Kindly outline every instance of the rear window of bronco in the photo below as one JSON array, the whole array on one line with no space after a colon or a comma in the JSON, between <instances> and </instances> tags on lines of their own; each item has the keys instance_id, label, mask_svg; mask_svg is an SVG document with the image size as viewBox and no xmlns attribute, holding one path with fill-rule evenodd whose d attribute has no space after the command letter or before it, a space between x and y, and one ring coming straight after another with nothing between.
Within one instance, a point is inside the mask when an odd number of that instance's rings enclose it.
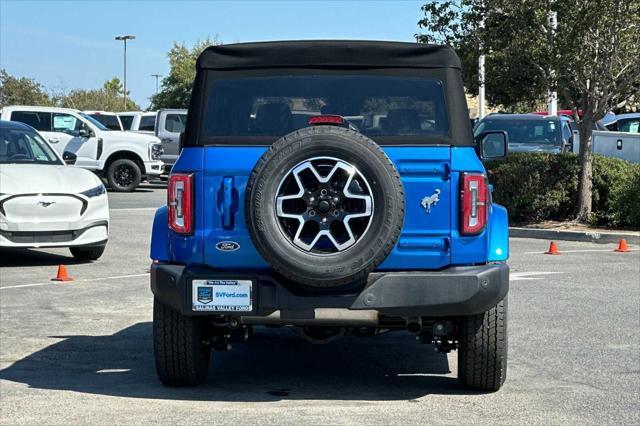
<instances>
[{"instance_id":1,"label":"rear window of bronco","mask_svg":"<svg viewBox=\"0 0 640 426\"><path fill-rule=\"evenodd\" d=\"M416 139L446 137L449 132L449 121L442 82L436 79L423 77L360 75L320 75L310 74L216 79L208 88L203 100L204 108L200 131L202 139L213 142L223 140L227 143L247 144L248 140L270 143L292 131L306 127L309 118L319 115L341 115L356 130L380 143L390 142L399 143Z\"/></svg>"}]
</instances>

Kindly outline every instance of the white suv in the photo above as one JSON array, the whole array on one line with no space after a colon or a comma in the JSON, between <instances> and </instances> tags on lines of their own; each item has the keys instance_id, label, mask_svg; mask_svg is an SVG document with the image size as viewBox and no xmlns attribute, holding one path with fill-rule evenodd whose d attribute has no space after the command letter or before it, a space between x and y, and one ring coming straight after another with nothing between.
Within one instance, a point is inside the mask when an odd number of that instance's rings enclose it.
<instances>
[{"instance_id":1,"label":"white suv","mask_svg":"<svg viewBox=\"0 0 640 426\"><path fill-rule=\"evenodd\" d=\"M129 192L134 190L143 178L158 177L163 172L162 147L158 138L150 135L110 130L92 117L78 110L49 107L27 106L11 106L0 109L0 119L22 122L31 126L41 133L67 162L95 172L106 177L111 187L117 192Z\"/></svg>"}]
</instances>

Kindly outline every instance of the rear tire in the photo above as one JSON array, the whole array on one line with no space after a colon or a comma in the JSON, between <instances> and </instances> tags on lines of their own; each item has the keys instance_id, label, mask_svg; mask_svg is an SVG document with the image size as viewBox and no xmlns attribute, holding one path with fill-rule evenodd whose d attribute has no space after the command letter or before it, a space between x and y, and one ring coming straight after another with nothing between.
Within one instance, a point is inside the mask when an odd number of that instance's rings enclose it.
<instances>
[{"instance_id":1,"label":"rear tire","mask_svg":"<svg viewBox=\"0 0 640 426\"><path fill-rule=\"evenodd\" d=\"M507 299L505 298L488 311L482 314L469 316L462 321L462 335L459 342L460 346L458 353L458 378L462 385L471 389L486 391L498 391L506 379L507 369Z\"/></svg>"},{"instance_id":2,"label":"rear tire","mask_svg":"<svg viewBox=\"0 0 640 426\"><path fill-rule=\"evenodd\" d=\"M74 258L81 261L91 261L96 260L100 258L104 252L106 248L106 244L98 246L90 247L69 247L70 251Z\"/></svg>"},{"instance_id":3,"label":"rear tire","mask_svg":"<svg viewBox=\"0 0 640 426\"><path fill-rule=\"evenodd\" d=\"M107 179L111 188L117 192L132 192L138 187L142 179L142 173L139 165L133 160L126 158L121 158L110 164L107 171Z\"/></svg>"},{"instance_id":4,"label":"rear tire","mask_svg":"<svg viewBox=\"0 0 640 426\"><path fill-rule=\"evenodd\" d=\"M157 373L162 383L167 386L195 386L201 384L206 378L208 374L211 354L211 349L207 341L206 324L205 320L201 317L184 316L154 299L153 324L154 351Z\"/></svg>"}]
</instances>

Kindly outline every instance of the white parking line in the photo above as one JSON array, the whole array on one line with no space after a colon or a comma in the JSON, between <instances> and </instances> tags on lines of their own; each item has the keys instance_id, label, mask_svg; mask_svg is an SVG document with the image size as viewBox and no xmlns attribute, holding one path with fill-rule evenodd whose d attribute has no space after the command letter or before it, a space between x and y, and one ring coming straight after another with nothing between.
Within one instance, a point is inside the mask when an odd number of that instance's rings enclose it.
<instances>
[{"instance_id":1,"label":"white parking line","mask_svg":"<svg viewBox=\"0 0 640 426\"><path fill-rule=\"evenodd\" d=\"M124 368L122 369L106 369L98 370L95 372L99 374L108 373L126 373L131 371L131 369Z\"/></svg>"},{"instance_id":2,"label":"white parking line","mask_svg":"<svg viewBox=\"0 0 640 426\"><path fill-rule=\"evenodd\" d=\"M582 249L580 250L560 250L560 253L572 253L591 252L612 252L613 254L614 250L612 249ZM538 252L525 252L522 254L544 254L547 252L543 252L542 251ZM640 249L630 249L630 251L640 251Z\"/></svg>"},{"instance_id":3,"label":"white parking line","mask_svg":"<svg viewBox=\"0 0 640 426\"><path fill-rule=\"evenodd\" d=\"M149 275L149 273L142 273L140 274L135 274L115 276L96 278L75 280L68 283L70 284L80 282L89 282L105 280L122 279L127 278L140 277ZM30 287L42 286L49 285L60 285L60 282L52 281L48 282L34 283L11 286L0 287L0 290L13 289L17 288Z\"/></svg>"},{"instance_id":4,"label":"white parking line","mask_svg":"<svg viewBox=\"0 0 640 426\"><path fill-rule=\"evenodd\" d=\"M514 272L509 274L510 281L529 280L542 280L542 277L532 277L532 275L546 275L557 274L561 274L564 272L552 272L534 271L529 272Z\"/></svg>"}]
</instances>

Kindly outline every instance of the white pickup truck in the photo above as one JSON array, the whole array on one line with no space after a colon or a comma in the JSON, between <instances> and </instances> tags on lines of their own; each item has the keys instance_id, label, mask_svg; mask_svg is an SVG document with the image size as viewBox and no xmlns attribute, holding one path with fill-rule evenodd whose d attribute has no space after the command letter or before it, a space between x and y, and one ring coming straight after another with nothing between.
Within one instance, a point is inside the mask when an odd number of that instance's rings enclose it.
<instances>
[{"instance_id":1,"label":"white pickup truck","mask_svg":"<svg viewBox=\"0 0 640 426\"><path fill-rule=\"evenodd\" d=\"M592 152L600 155L620 158L633 163L640 163L640 133L604 131L593 131L592 138ZM573 153L579 154L580 143L579 137L574 133Z\"/></svg>"},{"instance_id":2,"label":"white pickup truck","mask_svg":"<svg viewBox=\"0 0 640 426\"><path fill-rule=\"evenodd\" d=\"M640 163L640 114L636 113L613 115L604 125L609 131L603 129L599 130L594 130L592 136L592 152L600 155L620 158L633 163ZM580 147L579 133L576 126L571 121L570 125L572 130L573 136L572 152L578 154Z\"/></svg>"},{"instance_id":3,"label":"white pickup truck","mask_svg":"<svg viewBox=\"0 0 640 426\"><path fill-rule=\"evenodd\" d=\"M143 178L157 177L163 173L162 147L159 139L153 135L110 130L92 117L80 111L71 109L34 106L9 106L0 110L0 120L24 122L39 131L52 145L55 150L69 163L92 171L106 178L112 189L119 192L129 192L135 190Z\"/></svg>"}]
</instances>

